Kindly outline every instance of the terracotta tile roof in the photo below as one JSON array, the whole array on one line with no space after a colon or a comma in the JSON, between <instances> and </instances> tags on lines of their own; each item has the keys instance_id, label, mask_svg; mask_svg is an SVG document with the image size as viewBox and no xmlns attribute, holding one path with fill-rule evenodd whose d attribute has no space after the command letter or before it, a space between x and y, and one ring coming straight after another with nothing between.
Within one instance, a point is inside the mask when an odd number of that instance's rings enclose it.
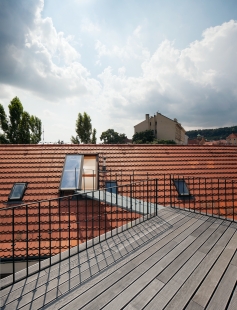
<instances>
[{"instance_id":1,"label":"terracotta tile roof","mask_svg":"<svg viewBox=\"0 0 237 310\"><path fill-rule=\"evenodd\" d=\"M227 138L227 139L236 138L237 138L237 133L231 133Z\"/></svg>"},{"instance_id":2,"label":"terracotta tile roof","mask_svg":"<svg viewBox=\"0 0 237 310\"><path fill-rule=\"evenodd\" d=\"M161 182L159 186L159 198L164 205L170 204L169 195L169 180L162 181L163 176L167 174L195 177L222 178L233 180L237 180L237 146L205 146L193 145L183 146L139 145L0 145L0 208L10 207L6 203L12 187L15 182L27 182L28 186L23 199L23 203L31 203L35 201L58 198L60 181L66 154L89 154L98 155L100 170L103 164L103 157L106 156L106 173L100 171L99 176L100 186L104 187L104 180L117 180L119 185L148 178L159 178ZM52 226L53 242L50 247L53 254L68 247L68 230L63 226L68 220L68 211L60 213L57 206L52 206L51 212L46 205L40 212L40 221L42 225L42 254L49 255L49 211L53 214ZM229 188L228 200L227 193L222 188L222 196L217 196L217 190L207 190L204 184L199 185L199 180L189 184L197 184L192 188L193 192L199 191L200 200L205 200L205 196L211 195L217 198L214 206L222 207L227 200L233 212L233 194ZM2 243L0 256L7 257L12 256L11 224L10 210L1 218L1 239ZM25 256L25 224L24 215L25 209L18 209L19 213L15 219L15 238L17 242L15 255ZM30 235L29 242L31 242L30 249L31 253L37 256L39 244L37 240L38 210L35 206L31 211ZM75 212L70 214L72 222L72 235L80 234L80 243L85 240L83 227L81 223L79 231L76 226ZM105 230L109 229L108 224L113 213L106 211L107 222ZM94 232L90 231L91 238L99 233L98 228L94 227ZM182 207L187 207L188 202L175 200ZM218 213L226 215L230 211L218 208ZM63 229L60 236L58 231L60 220ZM126 221L126 217L123 213L121 222ZM82 218L86 215L82 205ZM75 237L72 245L77 242ZM137 214L131 216L137 218ZM213 204L209 207L213 209ZM202 206L200 201L200 210Z\"/></svg>"},{"instance_id":3,"label":"terracotta tile roof","mask_svg":"<svg viewBox=\"0 0 237 310\"><path fill-rule=\"evenodd\" d=\"M0 222L1 230L0 236L1 240L0 253L0 257L7 259L13 257L17 258L32 257L46 257L57 254L61 251L65 251L69 248L105 233L110 230L125 224L140 217L139 214L132 213L120 208L111 207L102 203L100 204L96 201L85 200L73 201L66 199L61 201L60 208L56 200L51 202L50 206L46 204L41 204L40 213L37 204L29 205L28 210L24 207L16 208L13 214L12 209L1 211L1 218ZM14 217L14 252L13 245L12 214ZM26 223L26 211L28 214L28 226ZM28 229L28 240L26 232ZM70 237L70 246L69 243L69 235Z\"/></svg>"},{"instance_id":4,"label":"terracotta tile roof","mask_svg":"<svg viewBox=\"0 0 237 310\"><path fill-rule=\"evenodd\" d=\"M65 156L67 154L99 154L99 166L102 167L103 157L106 156L106 161L107 171L113 170L112 178L122 176L123 182L128 183L131 175L135 174L134 180L144 179L148 176L153 177L164 174L174 174L229 178L237 179L237 146L225 146L221 147L211 146L170 146L148 145L0 145L0 207L4 207L11 189L15 182L28 182L28 186L24 198L24 202L27 203L38 200L49 199L58 197L58 192ZM105 175L101 172L99 177L102 181ZM110 177L109 172L106 178Z\"/></svg>"}]
</instances>

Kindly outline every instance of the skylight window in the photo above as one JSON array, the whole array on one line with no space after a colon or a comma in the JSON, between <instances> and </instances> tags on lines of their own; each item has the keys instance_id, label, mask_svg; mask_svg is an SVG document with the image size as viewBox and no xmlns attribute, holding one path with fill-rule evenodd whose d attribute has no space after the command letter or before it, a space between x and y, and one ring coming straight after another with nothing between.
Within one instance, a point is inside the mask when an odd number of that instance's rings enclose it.
<instances>
[{"instance_id":1,"label":"skylight window","mask_svg":"<svg viewBox=\"0 0 237 310\"><path fill-rule=\"evenodd\" d=\"M117 182L115 181L106 181L105 183L106 191L107 191L113 194L117 194Z\"/></svg>"},{"instance_id":2,"label":"skylight window","mask_svg":"<svg viewBox=\"0 0 237 310\"><path fill-rule=\"evenodd\" d=\"M60 184L60 190L72 190L81 189L82 177L83 166L83 162L84 156L82 155L66 155L63 171Z\"/></svg>"},{"instance_id":3,"label":"skylight window","mask_svg":"<svg viewBox=\"0 0 237 310\"><path fill-rule=\"evenodd\" d=\"M11 192L8 198L8 201L17 201L22 200L25 191L27 186L27 183L15 183L12 188Z\"/></svg>"},{"instance_id":4,"label":"skylight window","mask_svg":"<svg viewBox=\"0 0 237 310\"><path fill-rule=\"evenodd\" d=\"M190 196L190 192L189 192L188 188L184 179L175 179L177 180L173 180L175 186L177 191L178 191L179 196Z\"/></svg>"}]
</instances>

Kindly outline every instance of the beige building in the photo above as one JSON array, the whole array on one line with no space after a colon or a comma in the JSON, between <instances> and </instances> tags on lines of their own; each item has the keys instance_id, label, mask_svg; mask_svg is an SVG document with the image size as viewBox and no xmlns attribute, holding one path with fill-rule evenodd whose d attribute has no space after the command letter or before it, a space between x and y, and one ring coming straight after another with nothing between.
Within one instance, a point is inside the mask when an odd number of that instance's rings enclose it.
<instances>
[{"instance_id":1,"label":"beige building","mask_svg":"<svg viewBox=\"0 0 237 310\"><path fill-rule=\"evenodd\" d=\"M232 145L237 145L237 134L235 133L230 134L226 139L227 141L227 144Z\"/></svg>"},{"instance_id":2,"label":"beige building","mask_svg":"<svg viewBox=\"0 0 237 310\"><path fill-rule=\"evenodd\" d=\"M172 140L176 142L178 144L187 144L187 137L185 134L185 130L177 120L176 118L173 120L157 112L157 114L153 116L149 116L149 114L145 114L145 120L138 124L134 126L134 133L141 132L147 130L153 130L154 132L155 138L159 140Z\"/></svg>"}]
</instances>

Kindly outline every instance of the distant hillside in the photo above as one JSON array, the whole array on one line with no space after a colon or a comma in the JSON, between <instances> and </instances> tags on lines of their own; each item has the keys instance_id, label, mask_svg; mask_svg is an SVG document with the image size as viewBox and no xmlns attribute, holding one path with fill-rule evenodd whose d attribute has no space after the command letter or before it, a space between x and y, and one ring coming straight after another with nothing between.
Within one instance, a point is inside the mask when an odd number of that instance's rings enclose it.
<instances>
[{"instance_id":1,"label":"distant hillside","mask_svg":"<svg viewBox=\"0 0 237 310\"><path fill-rule=\"evenodd\" d=\"M226 139L231 133L237 133L237 126L231 126L233 127L228 127L212 129L202 129L187 131L186 134L190 139L194 139L197 138L198 133L199 134L209 141L214 140Z\"/></svg>"}]
</instances>

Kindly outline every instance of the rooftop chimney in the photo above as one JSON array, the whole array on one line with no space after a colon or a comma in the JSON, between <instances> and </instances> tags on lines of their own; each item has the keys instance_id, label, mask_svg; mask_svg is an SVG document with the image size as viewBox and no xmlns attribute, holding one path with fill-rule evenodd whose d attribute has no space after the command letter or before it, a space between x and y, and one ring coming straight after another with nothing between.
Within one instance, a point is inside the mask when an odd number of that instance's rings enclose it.
<instances>
[{"instance_id":1,"label":"rooftop chimney","mask_svg":"<svg viewBox=\"0 0 237 310\"><path fill-rule=\"evenodd\" d=\"M145 114L145 118L148 122L149 120L149 114Z\"/></svg>"}]
</instances>

